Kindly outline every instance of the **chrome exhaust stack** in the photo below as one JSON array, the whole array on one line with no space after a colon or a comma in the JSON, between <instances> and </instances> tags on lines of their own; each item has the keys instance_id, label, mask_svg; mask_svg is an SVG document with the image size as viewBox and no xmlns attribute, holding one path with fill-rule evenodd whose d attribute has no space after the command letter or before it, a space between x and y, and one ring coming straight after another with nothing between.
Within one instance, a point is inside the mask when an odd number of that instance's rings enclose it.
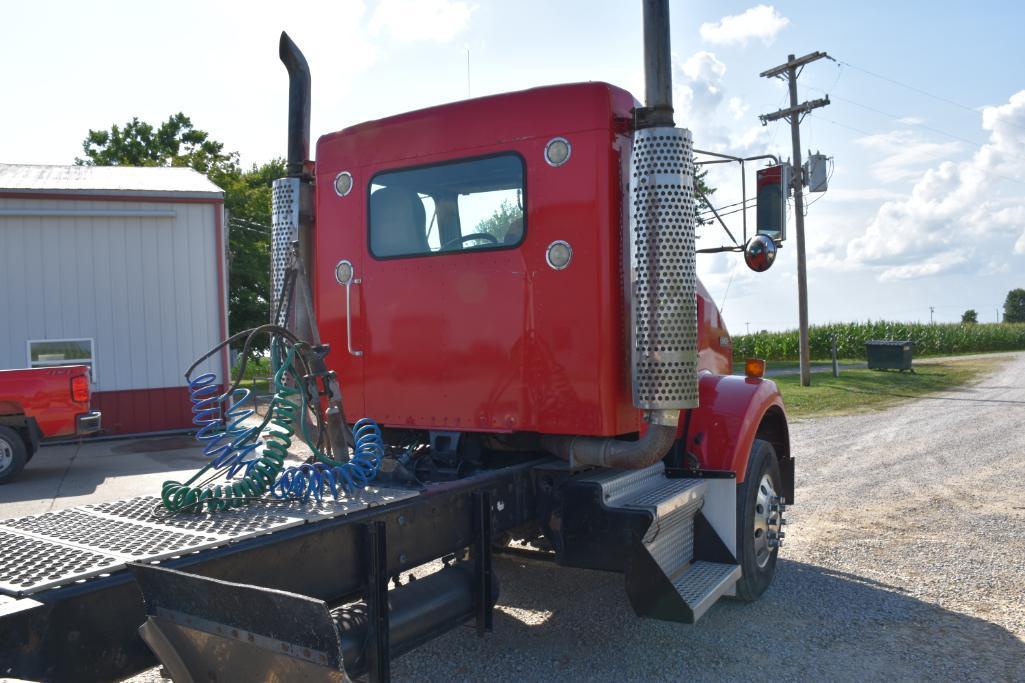
<instances>
[{"instance_id":1,"label":"chrome exhaust stack","mask_svg":"<svg viewBox=\"0 0 1025 683\"><path fill-rule=\"evenodd\" d=\"M636 110L629 183L629 289L631 316L631 373L634 406L644 410L649 429L638 441L624 441L610 438L548 435L542 438L543 448L573 464L630 469L643 469L663 459L676 439L680 410L698 407L697 362L697 291L695 237L696 206L691 132L675 127L673 117L668 0L643 0L647 106Z\"/></svg>"},{"instance_id":2,"label":"chrome exhaust stack","mask_svg":"<svg viewBox=\"0 0 1025 683\"><path fill-rule=\"evenodd\" d=\"M646 106L637 111L630 167L629 192L629 273L631 320L631 368L634 405L648 412L649 423L675 425L681 409L697 408L697 289L695 239L696 201L691 133L675 127L673 117L668 0L644 0L644 22Z\"/></svg>"}]
</instances>

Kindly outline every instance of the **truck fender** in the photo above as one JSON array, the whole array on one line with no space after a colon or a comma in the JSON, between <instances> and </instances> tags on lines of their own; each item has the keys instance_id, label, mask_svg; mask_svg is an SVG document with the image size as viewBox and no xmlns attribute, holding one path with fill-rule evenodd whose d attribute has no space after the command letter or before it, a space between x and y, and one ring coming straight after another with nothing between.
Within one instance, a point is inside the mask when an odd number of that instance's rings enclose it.
<instances>
[{"instance_id":1,"label":"truck fender","mask_svg":"<svg viewBox=\"0 0 1025 683\"><path fill-rule=\"evenodd\" d=\"M681 424L681 438L686 429L685 449L696 456L704 469L735 472L738 484L743 481L751 448L755 438L761 438L773 444L780 463L785 498L791 503L793 496L793 466L790 454L788 429L782 399L776 384L770 380L732 375L717 375L705 372L699 376L699 391L700 407L692 410L689 418L684 414Z\"/></svg>"}]
</instances>

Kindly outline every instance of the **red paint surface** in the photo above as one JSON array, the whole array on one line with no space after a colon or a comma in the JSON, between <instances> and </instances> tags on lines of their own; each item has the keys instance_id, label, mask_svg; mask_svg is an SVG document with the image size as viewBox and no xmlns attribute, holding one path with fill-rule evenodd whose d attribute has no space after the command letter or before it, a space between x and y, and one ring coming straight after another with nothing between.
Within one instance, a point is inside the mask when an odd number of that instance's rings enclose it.
<instances>
[{"instance_id":1,"label":"red paint surface","mask_svg":"<svg viewBox=\"0 0 1025 683\"><path fill-rule=\"evenodd\" d=\"M447 105L364 124L321 138L318 144L315 293L321 332L333 349L328 361L340 376L348 410L388 424L439 429L611 435L638 430L641 421L631 402L621 270L620 227L623 212L619 150L626 143L623 124L635 102L629 93L605 84L594 83L544 88ZM368 252L365 200L368 180L380 171L510 151L523 157L526 169L526 235L518 249L375 260ZM365 353L357 359L346 352L344 290L334 281L333 266L342 258L352 261L361 283L353 286L353 346ZM545 263L546 247L555 239L567 240L575 250L571 266L556 272ZM546 142L558 134L572 143L571 161L559 168L549 166L542 155ZM340 199L331 189L335 175L344 169L354 175L354 190Z\"/></svg>"},{"instance_id":2,"label":"red paint surface","mask_svg":"<svg viewBox=\"0 0 1025 683\"><path fill-rule=\"evenodd\" d=\"M782 400L774 381L760 379L750 379L743 376L702 373L699 378L700 408L693 411L688 432L687 449L697 456L703 468L717 470L729 470L737 473L738 481L743 481L751 446L763 417L769 410L777 410L785 416Z\"/></svg>"},{"instance_id":3,"label":"red paint surface","mask_svg":"<svg viewBox=\"0 0 1025 683\"><path fill-rule=\"evenodd\" d=\"M192 427L191 405L187 387L162 388L100 392L93 393L93 408L102 412L102 423L104 432L108 434L126 434L185 429Z\"/></svg>"},{"instance_id":4,"label":"red paint surface","mask_svg":"<svg viewBox=\"0 0 1025 683\"><path fill-rule=\"evenodd\" d=\"M369 416L386 425L462 431L519 431L610 436L641 430L641 414L631 403L627 310L624 301L622 233L626 219L621 178L629 154L629 121L635 101L628 92L603 83L547 87L461 102L362 124L322 137L317 145L314 293L322 338L333 348L327 362L339 375L350 417ZM369 180L379 172L510 151L524 158L526 173L526 233L521 246L512 249L377 260L369 253L366 202ZM781 404L772 382L750 387L743 378L723 378L732 371L732 348L724 322L704 287L698 283L699 364L702 407L694 411L693 422L708 434L701 452L706 467L743 468L760 417L770 405ZM348 354L345 326L345 289L334 280L334 267L341 258L352 262L358 282L352 285L352 345L362 356ZM545 262L545 249L556 238L572 244L574 260L566 270L554 271ZM573 148L569 162L556 169L543 160L544 145L554 136L567 137ZM343 170L353 175L354 189L344 198L333 192L334 177Z\"/></svg>"},{"instance_id":5,"label":"red paint surface","mask_svg":"<svg viewBox=\"0 0 1025 683\"><path fill-rule=\"evenodd\" d=\"M88 374L88 367L80 365L64 366L0 371L0 415L24 415L35 419L44 437L48 438L72 435L76 432L76 416L90 411L90 402L77 402L72 399L71 378Z\"/></svg>"}]
</instances>

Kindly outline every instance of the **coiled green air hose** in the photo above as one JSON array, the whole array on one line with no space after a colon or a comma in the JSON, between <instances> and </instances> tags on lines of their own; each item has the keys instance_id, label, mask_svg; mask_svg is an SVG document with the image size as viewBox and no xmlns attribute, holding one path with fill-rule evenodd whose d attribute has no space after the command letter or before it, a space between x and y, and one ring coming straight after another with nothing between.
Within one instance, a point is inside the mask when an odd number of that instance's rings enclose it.
<instances>
[{"instance_id":1,"label":"coiled green air hose","mask_svg":"<svg viewBox=\"0 0 1025 683\"><path fill-rule=\"evenodd\" d=\"M299 389L285 385L286 375L297 376L293 363L296 351L296 346L289 346L287 354L273 378L275 393L269 409L272 415L265 438L262 454L241 478L233 482L211 486L210 483L221 475L211 461L186 482L164 481L161 497L164 508L172 512L200 512L204 507L211 512L240 507L255 498L261 497L271 488L281 471L295 431L294 425L299 416L299 405L291 398L300 393ZM214 470L209 477L197 484L197 480L210 470Z\"/></svg>"}]
</instances>

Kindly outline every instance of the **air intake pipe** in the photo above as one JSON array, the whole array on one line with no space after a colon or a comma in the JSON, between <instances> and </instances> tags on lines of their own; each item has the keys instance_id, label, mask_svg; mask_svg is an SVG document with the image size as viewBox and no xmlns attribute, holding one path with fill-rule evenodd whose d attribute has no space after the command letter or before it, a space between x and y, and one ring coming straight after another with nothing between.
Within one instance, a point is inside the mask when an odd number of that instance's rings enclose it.
<instances>
[{"instance_id":1,"label":"air intake pipe","mask_svg":"<svg viewBox=\"0 0 1025 683\"><path fill-rule=\"evenodd\" d=\"M543 448L574 464L630 469L644 468L659 461L668 453L676 437L680 410L698 407L697 360L697 285L695 257L695 219L694 169L690 131L673 127L668 0L643 0L646 85L646 107L636 110L629 182L629 301L631 313L631 369L634 406L643 409L650 429L636 441L577 436L543 436Z\"/></svg>"}]
</instances>

